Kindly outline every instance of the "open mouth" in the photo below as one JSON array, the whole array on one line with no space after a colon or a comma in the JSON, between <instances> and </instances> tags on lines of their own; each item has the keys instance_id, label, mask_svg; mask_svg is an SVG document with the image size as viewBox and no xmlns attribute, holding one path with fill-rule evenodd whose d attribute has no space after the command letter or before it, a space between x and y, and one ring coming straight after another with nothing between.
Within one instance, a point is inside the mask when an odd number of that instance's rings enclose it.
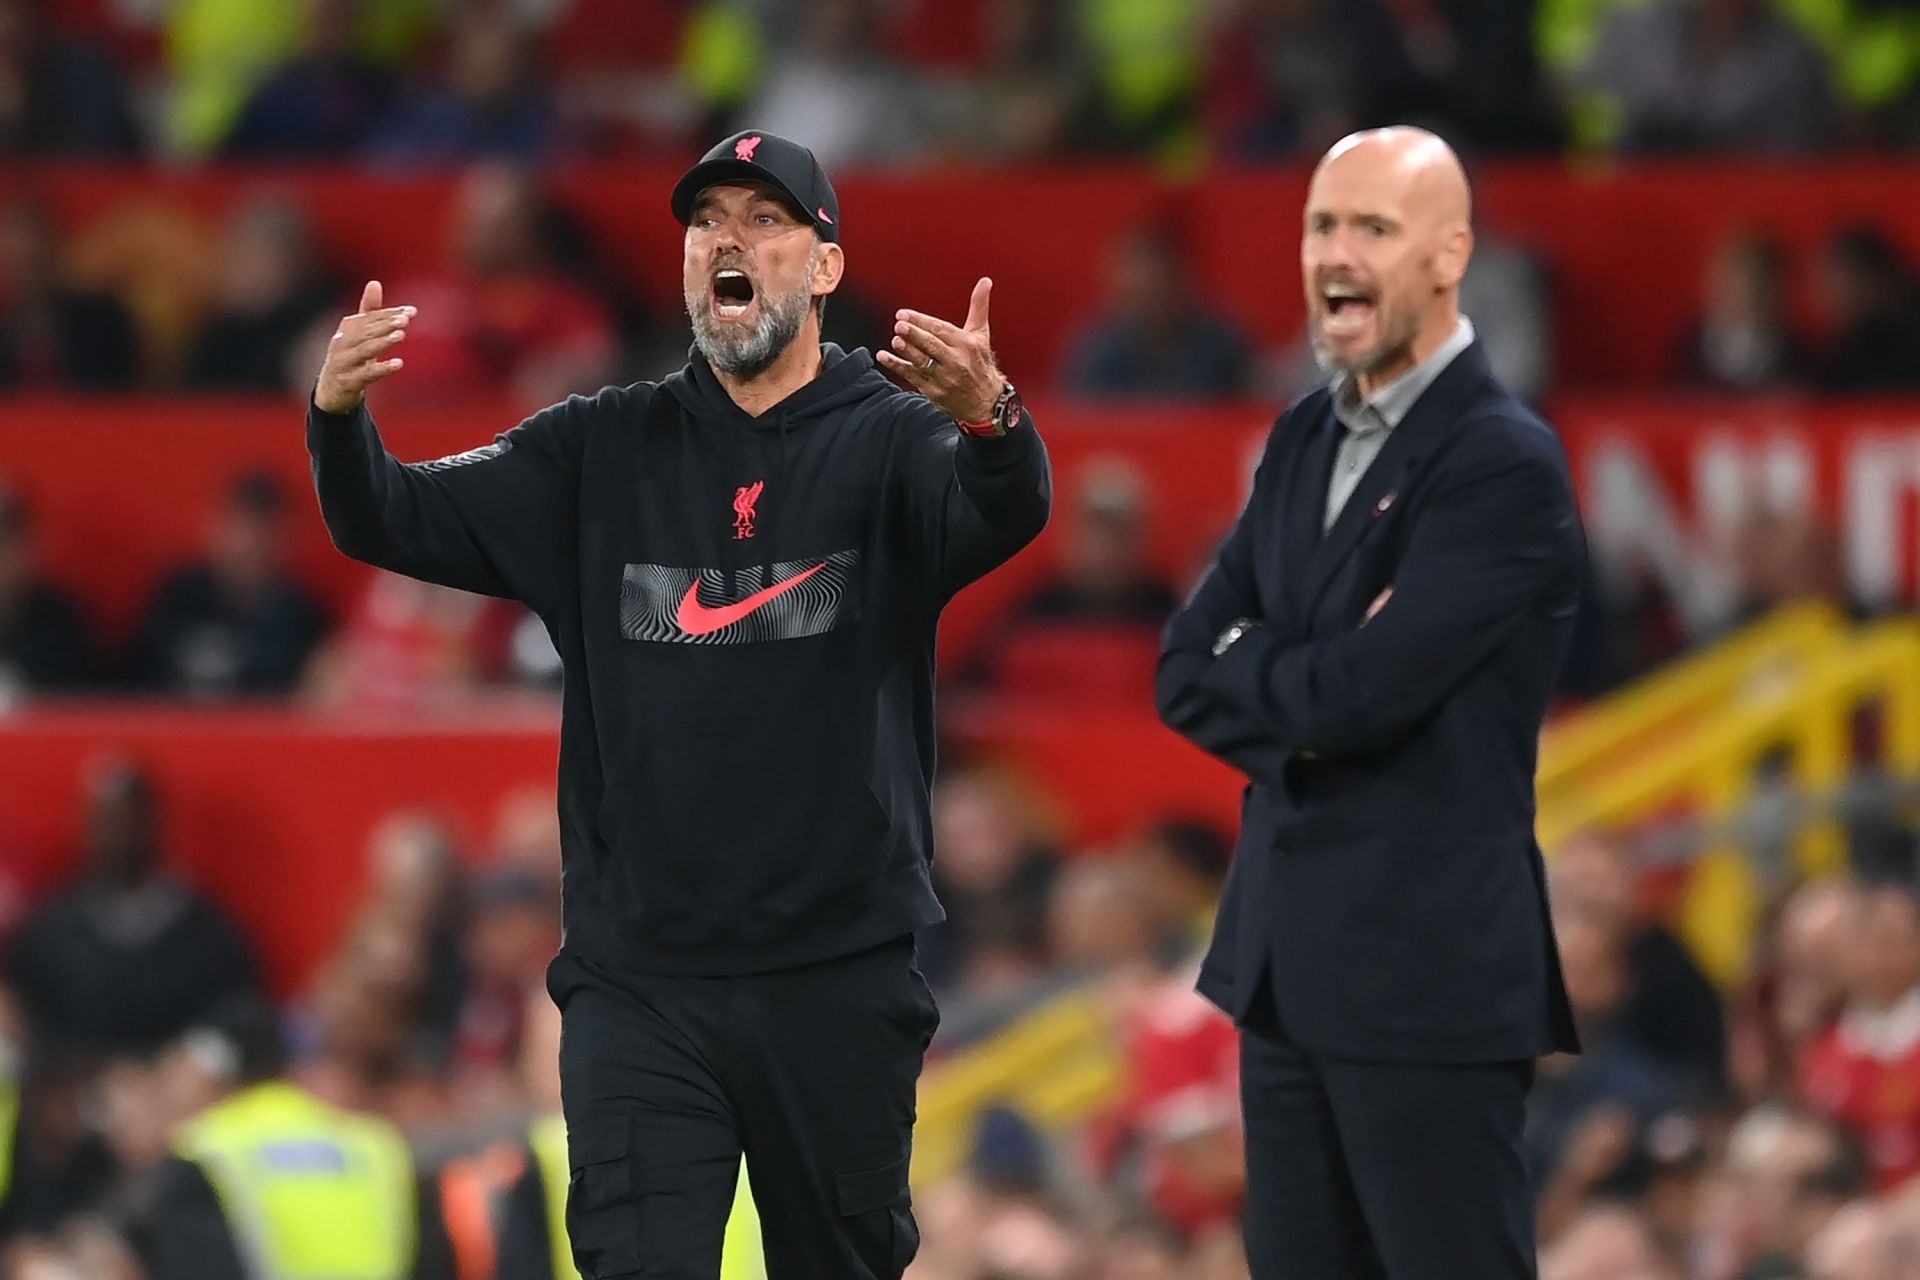
<instances>
[{"instance_id":1,"label":"open mouth","mask_svg":"<svg viewBox=\"0 0 1920 1280\"><path fill-rule=\"evenodd\" d=\"M723 319L737 319L744 316L754 301L755 291L752 281L743 271L728 269L716 273L712 286L712 309L715 315Z\"/></svg>"},{"instance_id":2,"label":"open mouth","mask_svg":"<svg viewBox=\"0 0 1920 1280\"><path fill-rule=\"evenodd\" d=\"M1376 300L1371 292L1349 284L1336 284L1323 287L1321 297L1323 308L1323 326L1328 333L1337 336L1346 336L1360 333L1372 322L1376 311Z\"/></svg>"}]
</instances>

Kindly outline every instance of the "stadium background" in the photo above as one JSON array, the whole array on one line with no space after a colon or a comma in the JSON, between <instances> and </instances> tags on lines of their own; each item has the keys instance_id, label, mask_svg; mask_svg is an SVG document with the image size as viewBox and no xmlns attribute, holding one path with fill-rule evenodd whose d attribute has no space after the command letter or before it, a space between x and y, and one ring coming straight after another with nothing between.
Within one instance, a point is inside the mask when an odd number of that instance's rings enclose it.
<instances>
[{"instance_id":1,"label":"stadium background","mask_svg":"<svg viewBox=\"0 0 1920 1280\"><path fill-rule=\"evenodd\" d=\"M926 1238L917 1280L1107 1280L1244 1275L1233 1236L1240 1178L1231 1032L1189 989L1238 800L1233 777L1155 725L1147 692L1158 627L1230 518L1274 408L1316 378L1300 340L1297 220L1312 156L1349 127L1413 120L1444 132L1474 171L1479 248L1464 300L1500 372L1559 426L1572 459L1595 554L1586 610L1543 758L1541 823L1570 983L1591 1053L1543 1065L1529 1127L1548 1280L1913 1280L1920 1272L1920 931L1910 819L1920 764L1920 635L1911 618L1920 552L1920 173L1920 10L1895 0L0 0L0 1102L18 1097L18 1140L0 1178L0 1275L139 1280L122 1239L174 1128L220 1085L194 1029L232 994L263 990L281 1007L303 1084L401 1123L424 1161L483 1191L494 1155L548 1105L539 975L557 937L552 652L515 609L376 576L331 552L308 493L298 412L326 336L368 276L421 309L403 374L374 400L395 451L416 459L465 450L565 392L661 374L684 358L670 182L714 136L753 123L814 145L841 190L850 270L828 336L869 346L896 305L957 315L976 276L995 277L995 345L1048 432L1061 498L1044 540L956 602L942 636L944 743L936 871L954 920L922 941L946 1017L924 1087L915 1187ZM150 779L162 871L129 887L103 873L140 803L131 776ZM486 1276L484 1232L465 1222L467 1275Z\"/></svg>"}]
</instances>

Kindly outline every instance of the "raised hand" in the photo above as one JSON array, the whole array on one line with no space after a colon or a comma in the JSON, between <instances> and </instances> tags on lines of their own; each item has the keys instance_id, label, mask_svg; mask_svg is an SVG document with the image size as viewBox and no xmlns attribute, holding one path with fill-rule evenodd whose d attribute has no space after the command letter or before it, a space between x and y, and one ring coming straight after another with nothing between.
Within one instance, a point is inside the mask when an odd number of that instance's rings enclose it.
<instances>
[{"instance_id":1,"label":"raised hand","mask_svg":"<svg viewBox=\"0 0 1920 1280\"><path fill-rule=\"evenodd\" d=\"M977 423L987 421L1006 382L993 357L988 319L988 309L992 280L982 277L974 287L965 324L960 326L914 310L897 311L892 350L878 352L877 362L960 422Z\"/></svg>"},{"instance_id":2,"label":"raised hand","mask_svg":"<svg viewBox=\"0 0 1920 1280\"><path fill-rule=\"evenodd\" d=\"M378 280L366 284L358 313L345 317L330 342L314 393L314 402L323 412L347 414L360 406L369 387L403 369L404 360L389 354L404 339L407 326L417 310L411 306L383 308L383 287Z\"/></svg>"}]
</instances>

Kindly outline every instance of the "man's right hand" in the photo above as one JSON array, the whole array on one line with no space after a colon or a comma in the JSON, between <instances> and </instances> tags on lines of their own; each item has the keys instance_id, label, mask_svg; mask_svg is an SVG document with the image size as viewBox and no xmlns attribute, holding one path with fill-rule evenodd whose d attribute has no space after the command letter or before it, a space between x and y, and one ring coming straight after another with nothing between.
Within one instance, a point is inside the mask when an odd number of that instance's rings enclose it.
<instances>
[{"instance_id":1,"label":"man's right hand","mask_svg":"<svg viewBox=\"0 0 1920 1280\"><path fill-rule=\"evenodd\" d=\"M412 306L383 308L383 288L379 281L369 281L365 287L359 312L344 318L330 342L314 393L314 404L325 413L348 414L359 408L369 387L401 370L404 361L387 355L405 336L405 330L416 311Z\"/></svg>"}]
</instances>

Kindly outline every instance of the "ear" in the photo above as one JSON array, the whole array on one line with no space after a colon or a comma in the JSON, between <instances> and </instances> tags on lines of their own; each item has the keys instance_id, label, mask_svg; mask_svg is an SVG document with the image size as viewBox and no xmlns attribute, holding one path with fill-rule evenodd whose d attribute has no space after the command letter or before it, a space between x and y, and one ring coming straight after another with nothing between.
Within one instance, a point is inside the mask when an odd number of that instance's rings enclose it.
<instances>
[{"instance_id":1,"label":"ear","mask_svg":"<svg viewBox=\"0 0 1920 1280\"><path fill-rule=\"evenodd\" d=\"M836 291L844 275L844 253L840 245L824 241L816 242L813 252L817 257L812 287L812 295L818 297L831 294Z\"/></svg>"},{"instance_id":2,"label":"ear","mask_svg":"<svg viewBox=\"0 0 1920 1280\"><path fill-rule=\"evenodd\" d=\"M1474 243L1471 227L1462 221L1444 232L1436 264L1440 286L1449 290L1458 288L1470 262Z\"/></svg>"}]
</instances>

